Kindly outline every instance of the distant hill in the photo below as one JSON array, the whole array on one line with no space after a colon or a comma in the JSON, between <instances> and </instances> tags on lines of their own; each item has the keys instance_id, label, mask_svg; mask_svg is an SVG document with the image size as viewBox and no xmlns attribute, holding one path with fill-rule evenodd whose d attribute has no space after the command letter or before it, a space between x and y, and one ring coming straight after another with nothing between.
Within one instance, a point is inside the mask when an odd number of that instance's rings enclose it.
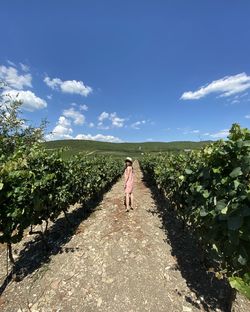
<instances>
[{"instance_id":1,"label":"distant hill","mask_svg":"<svg viewBox=\"0 0 250 312\"><path fill-rule=\"evenodd\" d=\"M64 153L65 159L73 155L81 153L102 154L107 154L119 156L123 157L130 156L135 158L141 156L142 153L146 153L169 152L178 152L186 150L200 149L205 145L211 143L211 141L203 141L199 142L185 141L161 142L153 142L131 143L113 143L96 141L86 140L59 140L55 141L49 141L44 143L47 149L52 150L63 148L69 148Z\"/></svg>"}]
</instances>

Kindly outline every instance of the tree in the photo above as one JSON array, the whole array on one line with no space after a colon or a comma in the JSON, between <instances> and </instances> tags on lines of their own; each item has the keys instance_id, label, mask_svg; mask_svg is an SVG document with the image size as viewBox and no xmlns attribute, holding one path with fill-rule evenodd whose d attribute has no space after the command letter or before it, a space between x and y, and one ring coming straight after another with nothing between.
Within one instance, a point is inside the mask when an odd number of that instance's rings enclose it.
<instances>
[{"instance_id":1,"label":"tree","mask_svg":"<svg viewBox=\"0 0 250 312\"><path fill-rule=\"evenodd\" d=\"M22 102L16 98L13 98L5 92L5 94L0 94L0 153L7 156L13 153L18 149L28 149L35 144L41 144L44 140L44 134L47 124L47 120L42 120L39 127L35 127L28 125L28 121L22 117L22 112L21 110ZM0 81L0 91L6 88L6 84L4 81Z\"/></svg>"}]
</instances>

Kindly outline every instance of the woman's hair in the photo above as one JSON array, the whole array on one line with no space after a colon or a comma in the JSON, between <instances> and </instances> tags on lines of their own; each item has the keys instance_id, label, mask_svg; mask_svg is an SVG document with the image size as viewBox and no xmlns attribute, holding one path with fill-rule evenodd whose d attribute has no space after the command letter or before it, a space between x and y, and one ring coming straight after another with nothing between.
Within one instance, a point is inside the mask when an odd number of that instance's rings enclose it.
<instances>
[{"instance_id":1,"label":"woman's hair","mask_svg":"<svg viewBox=\"0 0 250 312\"><path fill-rule=\"evenodd\" d=\"M124 170L129 166L131 166L132 167L132 171L133 171L133 164L129 161L125 161L125 169Z\"/></svg>"}]
</instances>

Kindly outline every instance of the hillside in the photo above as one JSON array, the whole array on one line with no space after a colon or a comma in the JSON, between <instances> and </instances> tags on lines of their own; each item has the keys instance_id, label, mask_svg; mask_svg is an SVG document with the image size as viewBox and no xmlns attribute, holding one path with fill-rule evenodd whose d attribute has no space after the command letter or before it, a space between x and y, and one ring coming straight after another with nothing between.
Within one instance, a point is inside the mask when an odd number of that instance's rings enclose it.
<instances>
[{"instance_id":1,"label":"hillside","mask_svg":"<svg viewBox=\"0 0 250 312\"><path fill-rule=\"evenodd\" d=\"M199 142L185 141L161 142L152 142L130 143L113 143L96 141L84 140L58 140L56 141L50 141L44 143L47 149L52 150L61 148L65 148L69 149L64 152L65 157L67 158L73 155L84 152L84 153L88 152L94 154L110 154L123 157L128 156L137 157L141 155L141 153L149 152L153 153L158 152L169 152L167 151L176 152L182 151L185 149L199 149L212 141L203 141Z\"/></svg>"}]
</instances>

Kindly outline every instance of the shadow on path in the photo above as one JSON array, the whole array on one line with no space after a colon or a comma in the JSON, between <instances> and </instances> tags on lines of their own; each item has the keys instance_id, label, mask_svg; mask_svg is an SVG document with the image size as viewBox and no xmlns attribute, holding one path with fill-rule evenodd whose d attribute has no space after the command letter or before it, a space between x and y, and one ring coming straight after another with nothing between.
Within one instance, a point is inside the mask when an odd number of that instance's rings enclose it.
<instances>
[{"instance_id":1,"label":"shadow on path","mask_svg":"<svg viewBox=\"0 0 250 312\"><path fill-rule=\"evenodd\" d=\"M169 203L163 194L159 191L155 185L151 185L147 182L147 178L143 175L143 183L150 188L153 198L157 206L157 213L162 220L162 228L165 232L167 237L166 241L172 246L172 256L176 257L177 265L177 269L179 269L183 278L185 279L190 290L196 294L197 300L195 300L190 296L185 296L185 300L197 308L201 308L206 311L216 311L217 308L224 312L230 312L234 294L226 280L220 280L216 278L214 272L209 272L201 258L201 251L197 245L195 240L191 233L187 229L183 229L183 224L177 217L175 210L171 208ZM201 304L197 303L198 298ZM210 268L212 265L210 262ZM152 213L156 212L150 211Z\"/></svg>"},{"instance_id":2,"label":"shadow on path","mask_svg":"<svg viewBox=\"0 0 250 312\"><path fill-rule=\"evenodd\" d=\"M73 235L77 233L77 229L81 222L82 222L88 218L102 200L104 193L112 187L107 189L94 200L90 200L66 215L68 216L59 217L48 229L46 234L43 240L41 235L37 235L31 240L25 243L23 248L20 253L13 269L5 279L0 287L0 297L10 282L14 281L19 282L23 280L27 276L31 274L44 265L49 263L51 259L51 255L55 255L59 253L77 252L80 248L64 248L63 246L69 242Z\"/></svg>"}]
</instances>

